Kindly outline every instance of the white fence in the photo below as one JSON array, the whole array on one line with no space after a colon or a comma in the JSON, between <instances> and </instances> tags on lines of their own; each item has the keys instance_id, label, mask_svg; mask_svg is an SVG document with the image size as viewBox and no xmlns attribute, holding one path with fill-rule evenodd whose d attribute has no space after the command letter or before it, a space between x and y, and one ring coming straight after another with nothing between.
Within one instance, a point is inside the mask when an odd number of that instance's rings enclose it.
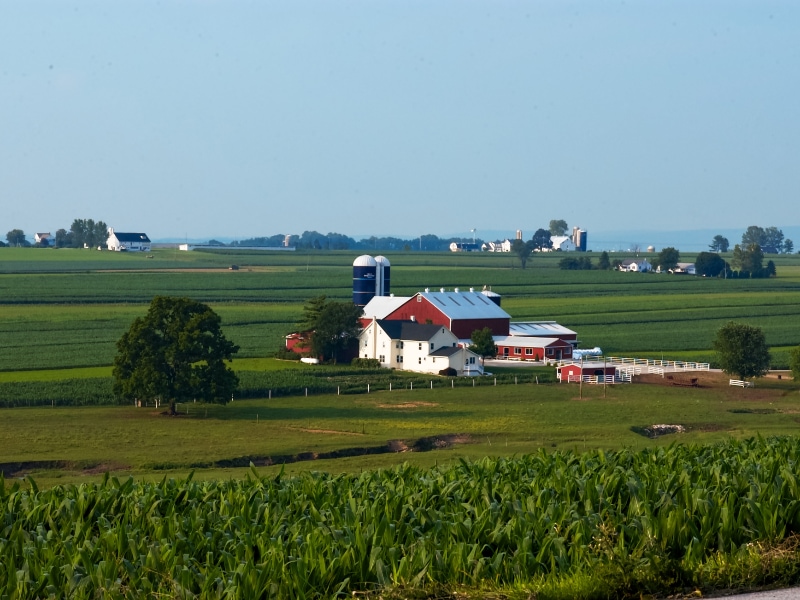
<instances>
[{"instance_id":1,"label":"white fence","mask_svg":"<svg viewBox=\"0 0 800 600\"><path fill-rule=\"evenodd\" d=\"M610 357L592 357L592 362L605 362L609 364L618 366L620 369L624 367L627 372L632 372L632 374L653 373L664 374L664 372L703 371L709 371L710 367L709 363L705 363L665 360L629 358L609 356ZM633 371L629 370L633 367Z\"/></svg>"},{"instance_id":2,"label":"white fence","mask_svg":"<svg viewBox=\"0 0 800 600\"><path fill-rule=\"evenodd\" d=\"M736 386L745 388L746 387L751 388L749 387L754 387L754 383L752 382L731 379L730 381L729 379L729 385L732 386Z\"/></svg>"},{"instance_id":3,"label":"white fence","mask_svg":"<svg viewBox=\"0 0 800 600\"><path fill-rule=\"evenodd\" d=\"M573 375L569 375L566 382L573 383L577 383L581 382L589 384L600 384L631 383L631 375L618 372L617 375L585 375L581 376Z\"/></svg>"}]
</instances>

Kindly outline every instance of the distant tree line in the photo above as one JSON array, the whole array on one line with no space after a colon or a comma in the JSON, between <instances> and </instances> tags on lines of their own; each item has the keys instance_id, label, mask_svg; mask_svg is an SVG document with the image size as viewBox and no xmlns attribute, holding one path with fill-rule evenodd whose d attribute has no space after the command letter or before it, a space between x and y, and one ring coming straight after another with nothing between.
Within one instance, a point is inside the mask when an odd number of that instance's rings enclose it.
<instances>
[{"instance_id":1,"label":"distant tree line","mask_svg":"<svg viewBox=\"0 0 800 600\"><path fill-rule=\"evenodd\" d=\"M34 245L38 247L49 247L53 246L59 248L71 247L75 248L90 247L96 247L104 245L108 237L108 227L105 222L91 219L75 219L69 230L61 228L56 231L53 238L45 238L34 244L27 240L24 231L20 229L13 229L5 235L9 246L16 246L29 247ZM0 246L5 246L6 244L0 242Z\"/></svg>"},{"instance_id":2,"label":"distant tree line","mask_svg":"<svg viewBox=\"0 0 800 600\"><path fill-rule=\"evenodd\" d=\"M353 250L376 251L448 251L451 243L472 243L474 239L461 237L441 238L432 234L428 234L409 239L394 237L381 237L373 236L358 240L343 234L332 232L325 234L313 230L303 232L300 236L292 235L290 239L290 245L298 249L321 250ZM283 245L286 237L285 233L270 236L249 238L235 241L227 245L232 246L278 247ZM226 245L216 240L210 240L208 244L217 245ZM475 243L481 245L483 240L476 238Z\"/></svg>"},{"instance_id":3,"label":"distant tree line","mask_svg":"<svg viewBox=\"0 0 800 600\"><path fill-rule=\"evenodd\" d=\"M753 225L748 227L742 235L740 246L742 248L750 248L757 245L762 252L766 254L790 254L794 252L794 245L792 240L785 237L782 231L778 228L773 226L765 228ZM728 251L730 247L730 243L728 239L721 235L715 235L709 247L710 251L723 253Z\"/></svg>"}]
</instances>

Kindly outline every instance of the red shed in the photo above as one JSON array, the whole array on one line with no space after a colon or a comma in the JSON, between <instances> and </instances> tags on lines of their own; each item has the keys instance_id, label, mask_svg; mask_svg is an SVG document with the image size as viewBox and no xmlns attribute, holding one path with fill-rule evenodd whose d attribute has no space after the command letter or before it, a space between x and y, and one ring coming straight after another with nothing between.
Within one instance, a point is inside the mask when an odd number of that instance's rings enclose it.
<instances>
[{"instance_id":1,"label":"red shed","mask_svg":"<svg viewBox=\"0 0 800 600\"><path fill-rule=\"evenodd\" d=\"M570 342L557 338L532 337L520 336L493 336L497 350L497 357L501 358L534 361L572 359L573 346Z\"/></svg>"},{"instance_id":2,"label":"red shed","mask_svg":"<svg viewBox=\"0 0 800 600\"><path fill-rule=\"evenodd\" d=\"M602 362L584 362L582 363L573 363L561 366L557 368L557 377L560 382L578 382L582 377L584 382L595 383L603 383L604 377L606 383L614 383L616 380L616 367Z\"/></svg>"}]
</instances>

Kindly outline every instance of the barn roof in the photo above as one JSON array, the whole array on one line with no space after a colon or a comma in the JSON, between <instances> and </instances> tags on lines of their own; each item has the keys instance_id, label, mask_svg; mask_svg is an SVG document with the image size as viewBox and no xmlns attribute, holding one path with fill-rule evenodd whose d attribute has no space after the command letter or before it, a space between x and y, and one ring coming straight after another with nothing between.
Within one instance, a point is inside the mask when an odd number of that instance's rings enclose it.
<instances>
[{"instance_id":1,"label":"barn roof","mask_svg":"<svg viewBox=\"0 0 800 600\"><path fill-rule=\"evenodd\" d=\"M112 234L121 242L150 242L150 240L146 234L142 233L130 233L116 232L116 231Z\"/></svg>"},{"instance_id":2,"label":"barn roof","mask_svg":"<svg viewBox=\"0 0 800 600\"><path fill-rule=\"evenodd\" d=\"M383 319L386 317L410 299L410 297L386 296L375 296L364 306L362 318L373 319Z\"/></svg>"},{"instance_id":3,"label":"barn roof","mask_svg":"<svg viewBox=\"0 0 800 600\"><path fill-rule=\"evenodd\" d=\"M438 309L449 318L454 320L477 319L510 319L510 315L481 292L468 291L427 291L416 294L426 299L430 304Z\"/></svg>"},{"instance_id":4,"label":"barn roof","mask_svg":"<svg viewBox=\"0 0 800 600\"><path fill-rule=\"evenodd\" d=\"M525 336L534 337L564 335L577 335L575 331L569 329L561 325L554 321L532 321L530 322L511 322L509 325L509 334L512 336Z\"/></svg>"},{"instance_id":5,"label":"barn roof","mask_svg":"<svg viewBox=\"0 0 800 600\"><path fill-rule=\"evenodd\" d=\"M377 325L393 340L427 341L443 329L442 325L422 324L414 321L394 320L377 320Z\"/></svg>"},{"instance_id":6,"label":"barn roof","mask_svg":"<svg viewBox=\"0 0 800 600\"><path fill-rule=\"evenodd\" d=\"M549 346L557 343L569 345L569 343L559 338L512 336L493 336L495 345L506 346L540 348Z\"/></svg>"}]
</instances>

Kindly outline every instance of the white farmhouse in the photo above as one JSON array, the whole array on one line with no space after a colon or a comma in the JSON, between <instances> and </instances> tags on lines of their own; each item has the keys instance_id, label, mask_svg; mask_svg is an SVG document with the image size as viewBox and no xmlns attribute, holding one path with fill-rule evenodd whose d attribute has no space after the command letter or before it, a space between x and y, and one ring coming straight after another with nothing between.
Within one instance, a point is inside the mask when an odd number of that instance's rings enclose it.
<instances>
[{"instance_id":1,"label":"white farmhouse","mask_svg":"<svg viewBox=\"0 0 800 600\"><path fill-rule=\"evenodd\" d=\"M129 233L115 232L113 228L109 228L109 237L106 243L108 250L117 251L150 251L151 242L147 235L143 233Z\"/></svg>"},{"instance_id":2,"label":"white farmhouse","mask_svg":"<svg viewBox=\"0 0 800 600\"><path fill-rule=\"evenodd\" d=\"M551 236L550 241L551 239L552 246L551 251L575 251L576 247L571 237L567 236Z\"/></svg>"},{"instance_id":3,"label":"white farmhouse","mask_svg":"<svg viewBox=\"0 0 800 600\"><path fill-rule=\"evenodd\" d=\"M625 272L650 272L652 269L652 264L646 259L635 258L637 259L627 259L622 262L619 267L619 270Z\"/></svg>"},{"instance_id":4,"label":"white farmhouse","mask_svg":"<svg viewBox=\"0 0 800 600\"><path fill-rule=\"evenodd\" d=\"M434 374L449 368L454 370L459 375L481 375L483 371L479 355L458 344L458 338L448 329L440 325L418 323L414 321L386 320L373 319L362 331L359 337L359 358L378 359L382 367Z\"/></svg>"}]
</instances>

